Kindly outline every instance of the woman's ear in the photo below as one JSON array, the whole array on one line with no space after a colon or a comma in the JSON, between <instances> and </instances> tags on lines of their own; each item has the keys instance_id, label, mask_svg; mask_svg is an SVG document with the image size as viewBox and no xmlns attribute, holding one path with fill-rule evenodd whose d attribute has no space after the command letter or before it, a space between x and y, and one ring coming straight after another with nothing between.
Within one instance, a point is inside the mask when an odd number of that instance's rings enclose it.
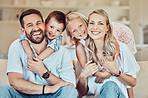
<instances>
[{"instance_id":1,"label":"woman's ear","mask_svg":"<svg viewBox=\"0 0 148 98\"><path fill-rule=\"evenodd\" d=\"M21 33L26 36L26 34L24 28L21 27Z\"/></svg>"}]
</instances>

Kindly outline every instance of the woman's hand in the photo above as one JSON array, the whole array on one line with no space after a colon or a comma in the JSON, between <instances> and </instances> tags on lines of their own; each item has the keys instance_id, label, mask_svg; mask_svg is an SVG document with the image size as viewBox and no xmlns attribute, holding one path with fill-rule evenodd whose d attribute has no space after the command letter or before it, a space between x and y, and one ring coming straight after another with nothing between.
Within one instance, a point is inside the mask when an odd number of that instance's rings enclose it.
<instances>
[{"instance_id":1,"label":"woman's hand","mask_svg":"<svg viewBox=\"0 0 148 98\"><path fill-rule=\"evenodd\" d=\"M118 74L119 71L116 65L116 61L118 56L118 52L117 54L116 52L115 57L113 61L110 61L106 59L104 63L102 65L106 70L113 74Z\"/></svg>"}]
</instances>

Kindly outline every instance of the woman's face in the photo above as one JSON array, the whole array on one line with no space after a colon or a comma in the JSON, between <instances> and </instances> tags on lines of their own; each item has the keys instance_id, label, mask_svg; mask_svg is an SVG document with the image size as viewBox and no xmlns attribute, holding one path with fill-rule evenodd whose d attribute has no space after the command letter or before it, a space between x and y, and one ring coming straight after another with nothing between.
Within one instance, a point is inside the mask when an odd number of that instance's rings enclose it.
<instances>
[{"instance_id":1,"label":"woman's face","mask_svg":"<svg viewBox=\"0 0 148 98\"><path fill-rule=\"evenodd\" d=\"M108 27L106 23L106 18L103 16L99 14L93 13L94 14L90 15L89 19L88 28L88 33L91 38L95 40L100 39L104 39L105 35L108 30Z\"/></svg>"},{"instance_id":2,"label":"woman's face","mask_svg":"<svg viewBox=\"0 0 148 98\"><path fill-rule=\"evenodd\" d=\"M71 36L77 39L86 39L87 35L88 35L87 32L87 25L83 22L84 21L80 19L76 19L72 21L68 24L68 28L70 32L70 34Z\"/></svg>"}]
</instances>

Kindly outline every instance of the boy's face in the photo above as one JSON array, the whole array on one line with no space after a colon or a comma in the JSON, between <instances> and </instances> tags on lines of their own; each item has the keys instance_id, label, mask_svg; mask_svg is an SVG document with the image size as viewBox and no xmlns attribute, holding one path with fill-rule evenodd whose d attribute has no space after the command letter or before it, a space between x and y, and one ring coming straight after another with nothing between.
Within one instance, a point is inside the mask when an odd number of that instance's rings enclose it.
<instances>
[{"instance_id":1,"label":"boy's face","mask_svg":"<svg viewBox=\"0 0 148 98\"><path fill-rule=\"evenodd\" d=\"M48 23L47 23L45 27L46 27L46 36L50 39L58 38L63 31L64 27L64 24L62 23L58 23L56 19L55 18L51 18Z\"/></svg>"}]
</instances>

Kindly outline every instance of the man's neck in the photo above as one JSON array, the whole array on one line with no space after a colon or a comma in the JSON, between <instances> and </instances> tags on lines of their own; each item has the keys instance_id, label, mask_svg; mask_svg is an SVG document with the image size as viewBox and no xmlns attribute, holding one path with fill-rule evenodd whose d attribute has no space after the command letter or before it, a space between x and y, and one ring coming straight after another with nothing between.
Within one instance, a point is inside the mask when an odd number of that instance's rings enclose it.
<instances>
[{"instance_id":1,"label":"man's neck","mask_svg":"<svg viewBox=\"0 0 148 98\"><path fill-rule=\"evenodd\" d=\"M30 45L32 46L36 53L38 55L44 51L46 49L47 43L45 40L45 37L44 39L40 44L36 44L29 41Z\"/></svg>"}]
</instances>

